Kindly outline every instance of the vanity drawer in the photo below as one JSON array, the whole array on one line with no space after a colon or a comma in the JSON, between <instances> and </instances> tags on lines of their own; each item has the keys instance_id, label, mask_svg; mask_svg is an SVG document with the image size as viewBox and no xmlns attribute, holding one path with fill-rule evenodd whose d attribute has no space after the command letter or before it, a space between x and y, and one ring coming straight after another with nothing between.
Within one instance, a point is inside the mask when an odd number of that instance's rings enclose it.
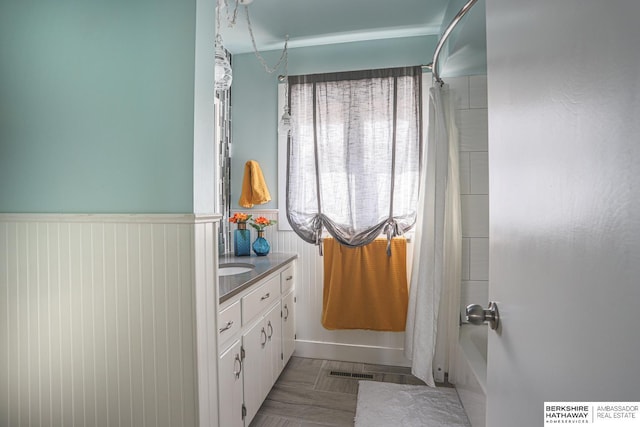
<instances>
[{"instance_id":1,"label":"vanity drawer","mask_svg":"<svg viewBox=\"0 0 640 427\"><path fill-rule=\"evenodd\" d=\"M277 301L280 295L280 276L274 276L266 281L255 290L242 298L242 324L244 325L248 323L262 311Z\"/></svg>"},{"instance_id":2,"label":"vanity drawer","mask_svg":"<svg viewBox=\"0 0 640 427\"><path fill-rule=\"evenodd\" d=\"M228 339L233 337L241 329L241 306L239 300L220 312L218 318L219 344L223 344Z\"/></svg>"},{"instance_id":3,"label":"vanity drawer","mask_svg":"<svg viewBox=\"0 0 640 427\"><path fill-rule=\"evenodd\" d=\"M281 292L283 295L287 293L293 287L295 282L294 269L294 265L290 264L285 270L281 272L280 277L281 288Z\"/></svg>"}]
</instances>

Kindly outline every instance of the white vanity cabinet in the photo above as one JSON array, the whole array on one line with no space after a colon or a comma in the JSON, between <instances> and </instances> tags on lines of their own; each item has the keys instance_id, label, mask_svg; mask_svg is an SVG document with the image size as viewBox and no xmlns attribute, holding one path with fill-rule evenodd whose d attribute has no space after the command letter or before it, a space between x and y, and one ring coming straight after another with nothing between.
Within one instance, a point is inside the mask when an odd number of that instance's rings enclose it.
<instances>
[{"instance_id":1,"label":"white vanity cabinet","mask_svg":"<svg viewBox=\"0 0 640 427\"><path fill-rule=\"evenodd\" d=\"M294 311L294 265L291 261L249 288L221 304L219 314L219 400L220 426L229 427L248 426L252 420L294 351L295 338Z\"/></svg>"},{"instance_id":2,"label":"white vanity cabinet","mask_svg":"<svg viewBox=\"0 0 640 427\"><path fill-rule=\"evenodd\" d=\"M282 308L282 367L284 367L294 352L295 346L295 313L294 306L295 302L294 287L294 265L292 264L280 274L281 292L283 296L281 304Z\"/></svg>"},{"instance_id":3,"label":"white vanity cabinet","mask_svg":"<svg viewBox=\"0 0 640 427\"><path fill-rule=\"evenodd\" d=\"M236 301L219 312L218 318L219 320L219 333L218 338L219 348L225 348L230 340L237 336L238 333L241 329L242 322L241 317L241 306L240 301Z\"/></svg>"},{"instance_id":4,"label":"white vanity cabinet","mask_svg":"<svg viewBox=\"0 0 640 427\"><path fill-rule=\"evenodd\" d=\"M281 339L277 338L281 333L280 305L274 305L260 321L254 324L242 337L243 347L245 351L244 368L244 392L246 412L245 422L250 422L255 415L281 372L281 350L280 345ZM275 359L278 364L273 364Z\"/></svg>"},{"instance_id":5,"label":"white vanity cabinet","mask_svg":"<svg viewBox=\"0 0 640 427\"><path fill-rule=\"evenodd\" d=\"M295 303L294 291L290 290L282 300L282 367L284 367L294 352L295 346L295 318L294 301Z\"/></svg>"},{"instance_id":6,"label":"white vanity cabinet","mask_svg":"<svg viewBox=\"0 0 640 427\"><path fill-rule=\"evenodd\" d=\"M242 370L243 366L242 359L242 344L238 333L241 329L241 306L240 301L235 301L219 312L219 350L218 370L219 374L219 414L220 426L231 427L243 427L243 383Z\"/></svg>"},{"instance_id":7,"label":"white vanity cabinet","mask_svg":"<svg viewBox=\"0 0 640 427\"><path fill-rule=\"evenodd\" d=\"M219 425L226 427L244 427L243 414L243 381L242 370L243 366L242 361L241 341L237 338L229 348L221 353L218 361L219 383Z\"/></svg>"}]
</instances>

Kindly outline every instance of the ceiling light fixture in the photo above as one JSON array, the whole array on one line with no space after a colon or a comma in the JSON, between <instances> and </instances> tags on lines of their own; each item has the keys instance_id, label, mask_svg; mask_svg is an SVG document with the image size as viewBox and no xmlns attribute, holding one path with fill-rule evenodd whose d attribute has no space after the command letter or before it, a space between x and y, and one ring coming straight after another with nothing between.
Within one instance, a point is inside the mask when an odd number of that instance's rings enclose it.
<instances>
[{"instance_id":1,"label":"ceiling light fixture","mask_svg":"<svg viewBox=\"0 0 640 427\"><path fill-rule=\"evenodd\" d=\"M285 74L286 74L288 50L288 34L285 38L285 44L281 55L275 66L271 67L267 64L264 58L259 52L253 31L250 18L248 5L255 0L234 0L233 10L230 15L231 10L228 0L217 0L216 16L217 24L216 30L215 49L215 84L216 90L229 90L232 80L232 69L225 49L224 48L220 31L221 26L220 19L221 9L224 7L226 11L226 19L229 27L235 27L239 5L244 7L248 30L251 40L254 53L266 72L270 74L278 70L283 63L285 64Z\"/></svg>"},{"instance_id":2,"label":"ceiling light fixture","mask_svg":"<svg viewBox=\"0 0 640 427\"><path fill-rule=\"evenodd\" d=\"M215 89L219 91L229 90L233 78L231 65L228 58L222 42L221 36L219 34L216 36L215 49Z\"/></svg>"},{"instance_id":3,"label":"ceiling light fixture","mask_svg":"<svg viewBox=\"0 0 640 427\"><path fill-rule=\"evenodd\" d=\"M214 79L215 91L222 91L229 90L231 86L233 76L231 66L226 49L224 48L222 38L220 31L221 26L220 17L222 2L218 0L216 8L216 33L214 47L215 45L215 58ZM237 5L232 20L227 15L227 21L234 24L237 14Z\"/></svg>"}]
</instances>

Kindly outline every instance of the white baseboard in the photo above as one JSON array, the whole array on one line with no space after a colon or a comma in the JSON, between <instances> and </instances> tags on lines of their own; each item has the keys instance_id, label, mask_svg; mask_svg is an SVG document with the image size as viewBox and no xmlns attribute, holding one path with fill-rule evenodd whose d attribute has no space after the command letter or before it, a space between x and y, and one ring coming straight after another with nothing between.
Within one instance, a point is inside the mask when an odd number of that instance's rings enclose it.
<instances>
[{"instance_id":1,"label":"white baseboard","mask_svg":"<svg viewBox=\"0 0 640 427\"><path fill-rule=\"evenodd\" d=\"M300 357L343 361L385 365L390 366L411 366L411 362L404 356L404 350L400 348L395 348L376 346L355 345L340 343L334 343L300 340L296 340L296 347L294 355Z\"/></svg>"}]
</instances>

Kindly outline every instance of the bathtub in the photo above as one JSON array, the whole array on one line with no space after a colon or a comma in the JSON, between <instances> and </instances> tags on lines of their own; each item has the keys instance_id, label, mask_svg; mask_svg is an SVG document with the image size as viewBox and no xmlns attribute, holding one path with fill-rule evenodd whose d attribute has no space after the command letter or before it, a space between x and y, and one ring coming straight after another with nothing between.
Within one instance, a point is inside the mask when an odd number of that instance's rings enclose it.
<instances>
[{"instance_id":1,"label":"bathtub","mask_svg":"<svg viewBox=\"0 0 640 427\"><path fill-rule=\"evenodd\" d=\"M455 385L472 427L486 427L486 383L487 361L487 338L488 326L480 326L464 324L460 328L460 333L456 358L456 364Z\"/></svg>"}]
</instances>

